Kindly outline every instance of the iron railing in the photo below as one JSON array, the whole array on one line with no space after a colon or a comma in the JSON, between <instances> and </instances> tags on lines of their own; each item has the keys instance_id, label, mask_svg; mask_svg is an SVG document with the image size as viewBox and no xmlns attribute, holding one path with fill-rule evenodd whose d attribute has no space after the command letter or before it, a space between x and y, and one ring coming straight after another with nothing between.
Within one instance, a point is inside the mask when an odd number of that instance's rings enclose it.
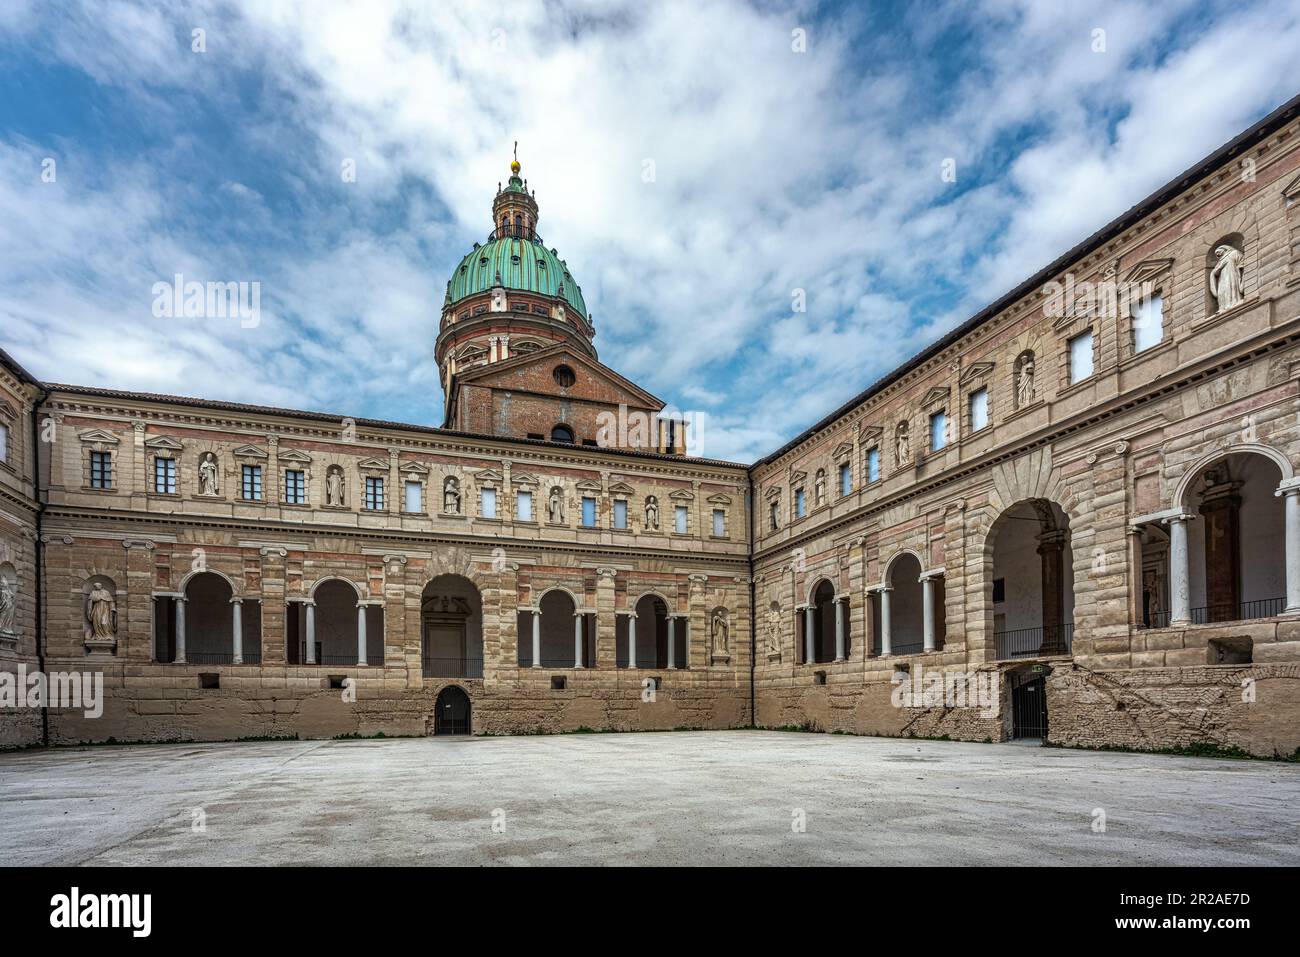
<instances>
[{"instance_id":1,"label":"iron railing","mask_svg":"<svg viewBox=\"0 0 1300 957\"><path fill-rule=\"evenodd\" d=\"M441 678L482 678L484 664L482 659L469 659L461 657L447 658L426 656L422 658L422 673L424 677Z\"/></svg>"},{"instance_id":2,"label":"iron railing","mask_svg":"<svg viewBox=\"0 0 1300 957\"><path fill-rule=\"evenodd\" d=\"M233 664L233 652L186 652L186 663L202 665L228 665ZM260 651L245 651L242 655L242 664L261 664L262 658Z\"/></svg>"},{"instance_id":3,"label":"iron railing","mask_svg":"<svg viewBox=\"0 0 1300 957\"><path fill-rule=\"evenodd\" d=\"M533 229L523 226L508 225L494 229L489 235L488 243L499 239L517 239L529 241L541 245L545 245L541 236Z\"/></svg>"},{"instance_id":4,"label":"iron railing","mask_svg":"<svg viewBox=\"0 0 1300 957\"><path fill-rule=\"evenodd\" d=\"M1254 620L1278 616L1284 612L1286 605L1285 597L1250 601L1236 604L1217 604L1190 609L1191 624L1198 625L1226 622ZM1165 628L1171 625L1171 612L1163 611L1156 613L1147 613L1141 626L1147 628Z\"/></svg>"},{"instance_id":5,"label":"iron railing","mask_svg":"<svg viewBox=\"0 0 1300 957\"><path fill-rule=\"evenodd\" d=\"M1035 628L1019 629L994 633L996 654L999 660L1069 654L1072 648L1073 622Z\"/></svg>"}]
</instances>

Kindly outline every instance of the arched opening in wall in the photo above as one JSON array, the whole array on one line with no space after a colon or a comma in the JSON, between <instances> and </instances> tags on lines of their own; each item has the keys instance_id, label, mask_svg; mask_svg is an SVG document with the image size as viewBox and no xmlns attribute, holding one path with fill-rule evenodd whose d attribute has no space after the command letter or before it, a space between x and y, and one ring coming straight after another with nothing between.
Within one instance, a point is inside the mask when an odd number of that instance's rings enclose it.
<instances>
[{"instance_id":1,"label":"arched opening in wall","mask_svg":"<svg viewBox=\"0 0 1300 957\"><path fill-rule=\"evenodd\" d=\"M233 629L232 587L225 578L213 572L202 572L190 578L185 587L184 629L185 661L196 664L231 664L234 652Z\"/></svg>"},{"instance_id":2,"label":"arched opening in wall","mask_svg":"<svg viewBox=\"0 0 1300 957\"><path fill-rule=\"evenodd\" d=\"M988 537L991 561L985 600L992 613L992 631L996 656L998 660L1068 654L1072 646L1074 604L1073 561L1068 518L1058 504L1045 499L1031 499L1017 503L1004 511L995 522Z\"/></svg>"},{"instance_id":3,"label":"arched opening in wall","mask_svg":"<svg viewBox=\"0 0 1300 957\"><path fill-rule=\"evenodd\" d=\"M421 649L422 675L426 677L455 678L481 678L483 673L482 602L480 593L475 584L463 576L449 574L436 577L426 584L421 594Z\"/></svg>"},{"instance_id":4,"label":"arched opening in wall","mask_svg":"<svg viewBox=\"0 0 1300 957\"><path fill-rule=\"evenodd\" d=\"M1192 624L1264 618L1281 614L1286 605L1285 546L1285 507L1283 498L1274 494L1283 478L1279 466L1263 454L1239 453L1227 455L1200 471L1188 487L1181 505L1193 518L1187 524L1189 598Z\"/></svg>"},{"instance_id":5,"label":"arched opening in wall","mask_svg":"<svg viewBox=\"0 0 1300 957\"><path fill-rule=\"evenodd\" d=\"M577 607L573 598L565 590L553 589L544 594L539 603L539 616L530 611L520 612L518 620L519 626L518 663L521 667L533 667L535 650L540 667L555 668L594 667L594 631L587 615L576 615Z\"/></svg>"},{"instance_id":6,"label":"arched opening in wall","mask_svg":"<svg viewBox=\"0 0 1300 957\"><path fill-rule=\"evenodd\" d=\"M818 663L835 661L835 588L829 580L822 580L813 591L812 598L814 633L814 641L813 645L814 655L813 661Z\"/></svg>"},{"instance_id":7,"label":"arched opening in wall","mask_svg":"<svg viewBox=\"0 0 1300 957\"><path fill-rule=\"evenodd\" d=\"M471 733L471 702L469 696L465 690L455 685L449 685L440 692L435 702L434 723L434 735L467 735Z\"/></svg>"},{"instance_id":8,"label":"arched opening in wall","mask_svg":"<svg viewBox=\"0 0 1300 957\"><path fill-rule=\"evenodd\" d=\"M887 578L889 610L890 653L894 655L918 654L924 650L923 587L920 581L922 570L920 562L913 553L907 552L899 555L890 564ZM877 654L881 653L880 649L883 636L877 631Z\"/></svg>"},{"instance_id":9,"label":"arched opening in wall","mask_svg":"<svg viewBox=\"0 0 1300 957\"><path fill-rule=\"evenodd\" d=\"M669 653L669 621L667 604L657 596L645 594L636 604L637 617L638 667L663 669L685 667L685 623L683 619L676 619L673 624L672 654Z\"/></svg>"},{"instance_id":10,"label":"arched opening in wall","mask_svg":"<svg viewBox=\"0 0 1300 957\"><path fill-rule=\"evenodd\" d=\"M550 435L551 441L563 443L573 444L575 440L575 435L572 429L566 425L558 424L553 427Z\"/></svg>"},{"instance_id":11,"label":"arched opening in wall","mask_svg":"<svg viewBox=\"0 0 1300 957\"><path fill-rule=\"evenodd\" d=\"M364 615L366 664L382 665L384 660L383 627L383 606L362 604L357 589L350 583L335 578L320 583L312 592L315 604L310 631L314 629L315 663L323 665L353 665L361 663L361 651L358 639Z\"/></svg>"},{"instance_id":12,"label":"arched opening in wall","mask_svg":"<svg viewBox=\"0 0 1300 957\"><path fill-rule=\"evenodd\" d=\"M1141 628L1166 628L1170 621L1169 567L1170 549L1170 536L1167 528L1157 523L1147 523L1139 527L1140 562L1137 610L1137 626Z\"/></svg>"}]
</instances>

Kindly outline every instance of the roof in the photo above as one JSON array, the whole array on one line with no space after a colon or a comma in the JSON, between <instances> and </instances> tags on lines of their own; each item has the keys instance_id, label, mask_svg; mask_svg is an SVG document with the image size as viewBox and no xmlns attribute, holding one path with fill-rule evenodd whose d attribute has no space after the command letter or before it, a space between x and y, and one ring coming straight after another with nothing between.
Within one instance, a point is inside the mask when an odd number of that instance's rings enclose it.
<instances>
[{"instance_id":1,"label":"roof","mask_svg":"<svg viewBox=\"0 0 1300 957\"><path fill-rule=\"evenodd\" d=\"M30 373L8 353L4 349L0 348L0 365L2 365L15 375L19 379L27 384L40 386L42 382Z\"/></svg>"},{"instance_id":2,"label":"roof","mask_svg":"<svg viewBox=\"0 0 1300 957\"><path fill-rule=\"evenodd\" d=\"M1029 278L824 417L778 449L754 463L754 468L773 461L868 400L1028 294L1041 287L1064 269L1082 259L1163 205L1195 182L1212 173L1239 153L1271 135L1300 114L1300 95L1297 95L1213 153L1176 177Z\"/></svg>"},{"instance_id":3,"label":"roof","mask_svg":"<svg viewBox=\"0 0 1300 957\"><path fill-rule=\"evenodd\" d=\"M506 288L537 293L559 298L563 286L563 299L585 319L587 310L579 285L554 249L548 250L539 240L508 237L491 240L476 247L463 258L454 271L448 285L447 302L453 304L473 295L487 291L499 284Z\"/></svg>"},{"instance_id":4,"label":"roof","mask_svg":"<svg viewBox=\"0 0 1300 957\"><path fill-rule=\"evenodd\" d=\"M513 370L542 362L548 363L561 356L569 362L603 378L642 402L645 407L662 411L666 403L600 361L578 351L567 343L558 343L541 350L513 355L508 359L475 367L455 374L455 383L462 384L499 377ZM552 390L545 394L558 398L569 398Z\"/></svg>"}]
</instances>

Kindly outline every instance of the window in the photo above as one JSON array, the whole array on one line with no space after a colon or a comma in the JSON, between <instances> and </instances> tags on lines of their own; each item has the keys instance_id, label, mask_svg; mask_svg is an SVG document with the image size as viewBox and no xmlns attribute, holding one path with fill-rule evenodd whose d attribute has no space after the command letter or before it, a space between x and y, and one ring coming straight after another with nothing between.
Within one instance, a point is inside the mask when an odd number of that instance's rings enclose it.
<instances>
[{"instance_id":1,"label":"window","mask_svg":"<svg viewBox=\"0 0 1300 957\"><path fill-rule=\"evenodd\" d=\"M259 502L262 498L262 466L250 465L242 465L242 499Z\"/></svg>"},{"instance_id":2,"label":"window","mask_svg":"<svg viewBox=\"0 0 1300 957\"><path fill-rule=\"evenodd\" d=\"M684 505L677 505L675 508L675 531L679 534L686 534L688 530L688 507Z\"/></svg>"},{"instance_id":3,"label":"window","mask_svg":"<svg viewBox=\"0 0 1300 957\"><path fill-rule=\"evenodd\" d=\"M9 457L8 448L8 427L0 423L0 462L7 462Z\"/></svg>"},{"instance_id":4,"label":"window","mask_svg":"<svg viewBox=\"0 0 1300 957\"><path fill-rule=\"evenodd\" d=\"M806 497L804 489L800 488L795 491L795 514L797 518L802 518L806 513Z\"/></svg>"},{"instance_id":5,"label":"window","mask_svg":"<svg viewBox=\"0 0 1300 957\"><path fill-rule=\"evenodd\" d=\"M1134 352L1139 353L1160 343L1163 337L1163 297L1157 294L1135 306L1132 320Z\"/></svg>"},{"instance_id":6,"label":"window","mask_svg":"<svg viewBox=\"0 0 1300 957\"><path fill-rule=\"evenodd\" d=\"M532 499L532 495L531 491L522 490L517 492L516 517L518 521L533 521Z\"/></svg>"},{"instance_id":7,"label":"window","mask_svg":"<svg viewBox=\"0 0 1300 957\"><path fill-rule=\"evenodd\" d=\"M867 450L866 460L867 482L869 484L879 481L880 475L880 452L878 447L873 447Z\"/></svg>"},{"instance_id":8,"label":"window","mask_svg":"<svg viewBox=\"0 0 1300 957\"><path fill-rule=\"evenodd\" d=\"M940 411L929 415L930 448L932 452L942 450L947 444L947 433L946 412Z\"/></svg>"},{"instance_id":9,"label":"window","mask_svg":"<svg viewBox=\"0 0 1300 957\"><path fill-rule=\"evenodd\" d=\"M564 389L573 386L576 381L576 376L573 370L567 365L559 365L553 371L553 378L556 384Z\"/></svg>"},{"instance_id":10,"label":"window","mask_svg":"<svg viewBox=\"0 0 1300 957\"><path fill-rule=\"evenodd\" d=\"M1093 336L1090 330L1072 338L1068 341L1070 373L1070 384L1076 383L1088 378L1093 375Z\"/></svg>"},{"instance_id":11,"label":"window","mask_svg":"<svg viewBox=\"0 0 1300 957\"><path fill-rule=\"evenodd\" d=\"M568 427L564 425L556 425L551 432L551 440L555 442L560 442L572 444L575 440L573 431Z\"/></svg>"},{"instance_id":12,"label":"window","mask_svg":"<svg viewBox=\"0 0 1300 957\"><path fill-rule=\"evenodd\" d=\"M714 509L712 513L712 535L719 538L725 536L725 511L722 509Z\"/></svg>"},{"instance_id":13,"label":"window","mask_svg":"<svg viewBox=\"0 0 1300 957\"><path fill-rule=\"evenodd\" d=\"M852 493L852 472L850 463L842 463L839 468L840 488L840 492L842 496L846 496Z\"/></svg>"},{"instance_id":14,"label":"window","mask_svg":"<svg viewBox=\"0 0 1300 957\"><path fill-rule=\"evenodd\" d=\"M365 478L364 503L365 510L382 510L384 506L384 478L370 476Z\"/></svg>"},{"instance_id":15,"label":"window","mask_svg":"<svg viewBox=\"0 0 1300 957\"><path fill-rule=\"evenodd\" d=\"M981 388L969 395L969 416L970 428L972 432L978 431L986 427L989 421L988 414L988 388Z\"/></svg>"},{"instance_id":16,"label":"window","mask_svg":"<svg viewBox=\"0 0 1300 957\"><path fill-rule=\"evenodd\" d=\"M301 470L285 470L285 504L301 505L306 504L305 472Z\"/></svg>"},{"instance_id":17,"label":"window","mask_svg":"<svg viewBox=\"0 0 1300 957\"><path fill-rule=\"evenodd\" d=\"M777 530L779 526L779 504L777 501L773 501L770 506L770 529L773 531Z\"/></svg>"},{"instance_id":18,"label":"window","mask_svg":"<svg viewBox=\"0 0 1300 957\"><path fill-rule=\"evenodd\" d=\"M176 494L176 463L173 459L157 457L154 460L154 492L161 494Z\"/></svg>"},{"instance_id":19,"label":"window","mask_svg":"<svg viewBox=\"0 0 1300 957\"><path fill-rule=\"evenodd\" d=\"M628 503L624 500L615 500L613 504L613 524L615 529L628 529Z\"/></svg>"},{"instance_id":20,"label":"window","mask_svg":"<svg viewBox=\"0 0 1300 957\"><path fill-rule=\"evenodd\" d=\"M409 513L423 513L423 484L418 480L407 480L404 484L404 510Z\"/></svg>"},{"instance_id":21,"label":"window","mask_svg":"<svg viewBox=\"0 0 1300 957\"><path fill-rule=\"evenodd\" d=\"M90 487L97 489L111 489L113 485L111 452L91 451L90 456Z\"/></svg>"},{"instance_id":22,"label":"window","mask_svg":"<svg viewBox=\"0 0 1300 957\"><path fill-rule=\"evenodd\" d=\"M589 528L596 526L596 498L589 496L584 496L582 500L582 525Z\"/></svg>"},{"instance_id":23,"label":"window","mask_svg":"<svg viewBox=\"0 0 1300 957\"><path fill-rule=\"evenodd\" d=\"M497 499L496 490L492 488L485 488L481 490L481 516L484 518L495 519L497 516Z\"/></svg>"}]
</instances>

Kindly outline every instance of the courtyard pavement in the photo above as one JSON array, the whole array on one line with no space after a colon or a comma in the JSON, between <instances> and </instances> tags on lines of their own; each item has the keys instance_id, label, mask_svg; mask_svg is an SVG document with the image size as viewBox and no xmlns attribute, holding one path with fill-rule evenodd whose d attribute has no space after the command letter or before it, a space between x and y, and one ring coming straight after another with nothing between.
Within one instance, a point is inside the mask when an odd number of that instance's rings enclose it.
<instances>
[{"instance_id":1,"label":"courtyard pavement","mask_svg":"<svg viewBox=\"0 0 1300 957\"><path fill-rule=\"evenodd\" d=\"M738 864L943 864L1300 865L1300 765L782 732L730 731L475 738L311 741L73 748L0 754L0 861L6 864L351 864Z\"/></svg>"}]
</instances>

